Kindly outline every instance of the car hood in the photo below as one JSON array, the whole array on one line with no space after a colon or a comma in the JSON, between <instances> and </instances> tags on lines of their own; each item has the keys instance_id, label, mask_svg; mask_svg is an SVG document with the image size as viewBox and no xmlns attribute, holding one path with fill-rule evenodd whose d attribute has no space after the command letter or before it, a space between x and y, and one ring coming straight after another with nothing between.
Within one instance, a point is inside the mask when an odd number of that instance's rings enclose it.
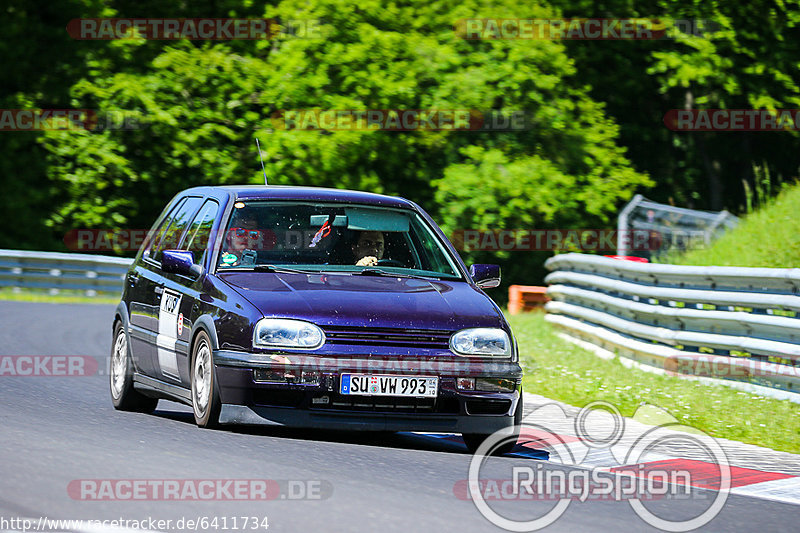
<instances>
[{"instance_id":1,"label":"car hood","mask_svg":"<svg viewBox=\"0 0 800 533\"><path fill-rule=\"evenodd\" d=\"M379 277L344 274L308 274L248 272L219 273L221 278L251 302L266 317L290 317L308 320L319 325L388 328L455 330L467 327L503 327L504 320L497 306L479 289L463 281L444 281L409 278Z\"/></svg>"}]
</instances>

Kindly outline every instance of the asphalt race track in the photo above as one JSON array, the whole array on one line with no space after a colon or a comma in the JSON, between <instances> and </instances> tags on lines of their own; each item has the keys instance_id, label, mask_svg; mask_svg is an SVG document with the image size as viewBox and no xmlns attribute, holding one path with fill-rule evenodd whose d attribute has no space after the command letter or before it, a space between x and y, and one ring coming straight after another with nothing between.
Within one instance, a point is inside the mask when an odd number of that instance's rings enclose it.
<instances>
[{"instance_id":1,"label":"asphalt race track","mask_svg":"<svg viewBox=\"0 0 800 533\"><path fill-rule=\"evenodd\" d=\"M471 457L460 443L408 434L375 435L271 429L198 430L187 407L162 400L155 415L117 412L112 407L108 391L107 360L111 342L111 322L114 306L0 302L0 355L86 355L100 358L100 374L82 377L0 376L0 529L15 530L1 523L13 517L40 517L91 520L100 519L173 520L172 531L186 530L173 525L180 519L217 518L219 531L224 517L231 532L233 517L267 517L270 531L402 532L415 531L502 531L485 519L470 501L456 497L453 486L466 478ZM70 482L89 479L204 480L281 480L281 493L268 501L89 501L69 490ZM720 514L703 529L717 531L796 531L800 507L731 494ZM636 515L627 502L574 502L547 531L655 531ZM704 501L667 499L647 504L652 511L664 517L681 517L701 513ZM552 502L519 501L496 504L511 516L535 518L554 506ZM507 477L508 461L542 463L534 459L491 458L482 476ZM565 468L544 461L546 469ZM294 493L286 488L293 481Z\"/></svg>"}]
</instances>

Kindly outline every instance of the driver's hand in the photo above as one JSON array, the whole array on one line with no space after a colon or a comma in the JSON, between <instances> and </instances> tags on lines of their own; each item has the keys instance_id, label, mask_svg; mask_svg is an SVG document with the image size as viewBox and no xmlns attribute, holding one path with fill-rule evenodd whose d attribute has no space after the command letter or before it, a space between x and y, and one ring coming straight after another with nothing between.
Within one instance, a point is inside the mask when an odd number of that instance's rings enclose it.
<instances>
[{"instance_id":1,"label":"driver's hand","mask_svg":"<svg viewBox=\"0 0 800 533\"><path fill-rule=\"evenodd\" d=\"M356 264L356 266L374 266L378 264L378 260L377 257L373 256L366 256L359 260Z\"/></svg>"}]
</instances>

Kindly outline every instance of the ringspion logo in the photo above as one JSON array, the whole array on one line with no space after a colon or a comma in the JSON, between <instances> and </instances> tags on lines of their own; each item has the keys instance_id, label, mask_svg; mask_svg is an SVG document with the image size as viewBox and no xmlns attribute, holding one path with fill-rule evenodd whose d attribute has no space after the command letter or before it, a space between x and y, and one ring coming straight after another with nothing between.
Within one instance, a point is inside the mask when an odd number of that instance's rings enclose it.
<instances>
[{"instance_id":1,"label":"ringspion logo","mask_svg":"<svg viewBox=\"0 0 800 533\"><path fill-rule=\"evenodd\" d=\"M627 502L639 518L654 528L675 532L691 531L705 525L716 517L726 503L732 483L731 467L724 451L717 441L691 427L672 422L654 426L642 433L628 427L616 406L603 401L595 401L585 407L572 419L559 404L542 405L524 418L517 431L499 430L486 439L471 458L467 479L458 481L453 486L454 497L464 500L471 500L481 515L494 525L508 531L537 531L551 525L563 515L572 502L599 501ZM548 467L541 463L531 466L530 459L506 456L501 465L493 461L491 476L483 476L482 472L494 450L518 438L532 439L537 448L548 452L551 461L573 467L565 469ZM662 508L647 503L664 499L694 501L698 503L680 516L665 516ZM676 445L688 451L695 460L663 461L664 453ZM496 501L521 503L516 512L510 513L511 506L491 506ZM571 426L575 429L575 437L559 433L553 428ZM531 506L530 501L555 501L553 506ZM603 457L603 466L592 466L596 457ZM552 427L541 425L540 420L547 420ZM507 472L507 477L498 478L497 473ZM703 488L712 488L715 492L706 492Z\"/></svg>"}]
</instances>

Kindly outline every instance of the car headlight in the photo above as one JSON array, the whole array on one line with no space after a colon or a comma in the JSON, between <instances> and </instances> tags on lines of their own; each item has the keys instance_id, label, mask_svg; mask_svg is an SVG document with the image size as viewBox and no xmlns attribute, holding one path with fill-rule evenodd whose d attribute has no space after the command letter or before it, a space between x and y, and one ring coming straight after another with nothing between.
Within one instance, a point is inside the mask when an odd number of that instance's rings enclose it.
<instances>
[{"instance_id":1,"label":"car headlight","mask_svg":"<svg viewBox=\"0 0 800 533\"><path fill-rule=\"evenodd\" d=\"M471 328L459 331L452 335L450 341L450 347L452 351L460 355L502 357L509 357L512 351L511 344L508 334L504 330L497 328Z\"/></svg>"},{"instance_id":2,"label":"car headlight","mask_svg":"<svg viewBox=\"0 0 800 533\"><path fill-rule=\"evenodd\" d=\"M271 347L314 349L320 347L325 341L324 333L319 327L311 323L299 320L287 319L263 318L256 324L254 334L254 346L273 348Z\"/></svg>"}]
</instances>

